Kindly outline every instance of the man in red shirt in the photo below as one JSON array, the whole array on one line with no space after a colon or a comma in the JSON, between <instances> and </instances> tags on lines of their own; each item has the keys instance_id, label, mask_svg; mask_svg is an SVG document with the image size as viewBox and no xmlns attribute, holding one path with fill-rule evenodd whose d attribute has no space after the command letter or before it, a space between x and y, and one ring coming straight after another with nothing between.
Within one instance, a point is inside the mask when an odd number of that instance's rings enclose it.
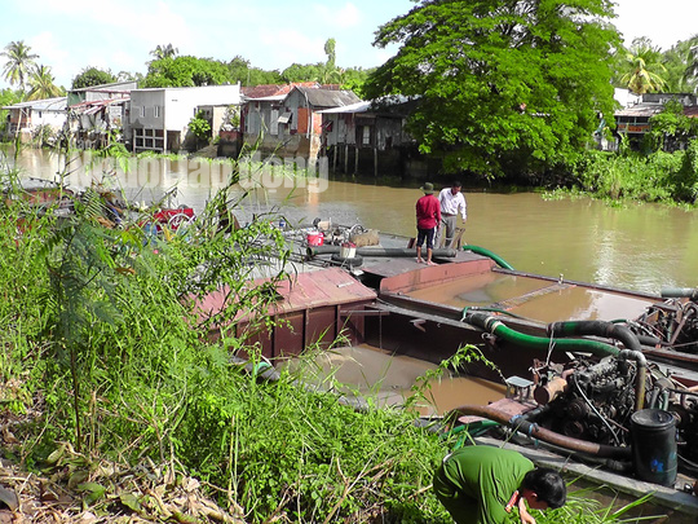
<instances>
[{"instance_id":1,"label":"man in red shirt","mask_svg":"<svg viewBox=\"0 0 698 524\"><path fill-rule=\"evenodd\" d=\"M434 191L434 187L432 183L428 182L420 189L425 193L416 203L416 211L418 235L416 243L417 262L422 264L422 245L426 239L427 253L426 261L427 265L436 265L432 261L433 248L435 232L441 221L440 201L433 195Z\"/></svg>"}]
</instances>

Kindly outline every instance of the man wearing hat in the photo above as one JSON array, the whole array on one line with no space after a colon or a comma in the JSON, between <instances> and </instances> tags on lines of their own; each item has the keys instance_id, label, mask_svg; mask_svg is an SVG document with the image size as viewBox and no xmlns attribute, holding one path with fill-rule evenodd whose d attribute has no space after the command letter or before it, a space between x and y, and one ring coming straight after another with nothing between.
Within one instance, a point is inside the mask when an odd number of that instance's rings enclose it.
<instances>
[{"instance_id":1,"label":"man wearing hat","mask_svg":"<svg viewBox=\"0 0 698 524\"><path fill-rule=\"evenodd\" d=\"M426 239L427 253L426 261L427 265L436 265L432 261L432 257L435 233L441 221L441 214L439 201L434 195L434 187L432 183L426 182L420 189L424 192L424 196L418 199L416 206L416 211L418 235L416 243L417 262L422 264L422 246Z\"/></svg>"}]
</instances>

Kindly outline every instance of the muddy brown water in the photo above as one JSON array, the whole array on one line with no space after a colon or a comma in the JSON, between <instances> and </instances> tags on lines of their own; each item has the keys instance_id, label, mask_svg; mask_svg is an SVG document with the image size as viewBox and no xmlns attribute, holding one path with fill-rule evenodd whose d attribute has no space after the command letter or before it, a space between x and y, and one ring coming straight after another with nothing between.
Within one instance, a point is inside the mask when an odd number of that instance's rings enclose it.
<instances>
[{"instance_id":1,"label":"muddy brown water","mask_svg":"<svg viewBox=\"0 0 698 524\"><path fill-rule=\"evenodd\" d=\"M698 212L647 204L630 204L616 208L587 198L547 200L537 193L516 193L510 194L465 190L468 208L465 238L469 243L485 247L503 258L518 270L654 293L669 286L698 287ZM256 214L280 208L293 224L310 224L314 218L330 219L338 225L360 223L366 227L411 236L415 234L414 204L421 194L417 180L401 186L327 179L321 175L309 183L306 179L264 174L253 180L249 176L233 198L242 195L245 188L252 190L236 212L243 223ZM177 187L176 197L170 199L173 204L187 204L199 210L223 183L230 169L195 160L148 159L130 163L127 174L117 167L115 176L104 176L112 167L100 160L89 167L91 158L84 154L74 156L70 169L78 168L67 180L78 187L86 187L92 179L123 187L130 199L147 201L160 196L167 191ZM64 157L50 152L26 148L20 152L17 164L23 175L52 179L65 165ZM12 154L8 151L7 160L12 164Z\"/></svg>"},{"instance_id":2,"label":"muddy brown water","mask_svg":"<svg viewBox=\"0 0 698 524\"><path fill-rule=\"evenodd\" d=\"M303 377L304 381L318 385L323 384L329 387L330 379L338 384L335 388L345 394L376 399L382 406L401 406L410 397L415 396L416 408L420 414L426 416L443 415L450 410L466 403L485 404L503 398L505 394L505 386L476 378L456 376L446 373L440 378L420 380L428 372L437 369L434 364L402 355L393 355L366 344L354 347L341 347L324 352L315 357L309 366L307 361L297 360L286 363L287 368Z\"/></svg>"}]
</instances>

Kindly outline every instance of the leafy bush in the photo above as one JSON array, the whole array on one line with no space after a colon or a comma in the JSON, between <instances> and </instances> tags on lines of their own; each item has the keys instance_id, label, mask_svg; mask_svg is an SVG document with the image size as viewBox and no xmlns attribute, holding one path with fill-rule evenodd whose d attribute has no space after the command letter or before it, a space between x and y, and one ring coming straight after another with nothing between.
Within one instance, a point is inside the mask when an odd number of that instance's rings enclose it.
<instances>
[{"instance_id":1,"label":"leafy bush","mask_svg":"<svg viewBox=\"0 0 698 524\"><path fill-rule=\"evenodd\" d=\"M211 125L206 118L204 111L199 111L194 118L192 118L188 124L188 127L191 133L196 137L199 142L208 142L211 138L211 132L212 130Z\"/></svg>"},{"instance_id":2,"label":"leafy bush","mask_svg":"<svg viewBox=\"0 0 698 524\"><path fill-rule=\"evenodd\" d=\"M587 151L573 167L576 183L580 189L601 198L619 199L623 198L641 201L671 203L675 201L687 201L686 187L695 175L691 175L685 164L685 152L668 153L658 152L646 157L636 154L621 156L611 153L595 151Z\"/></svg>"}]
</instances>

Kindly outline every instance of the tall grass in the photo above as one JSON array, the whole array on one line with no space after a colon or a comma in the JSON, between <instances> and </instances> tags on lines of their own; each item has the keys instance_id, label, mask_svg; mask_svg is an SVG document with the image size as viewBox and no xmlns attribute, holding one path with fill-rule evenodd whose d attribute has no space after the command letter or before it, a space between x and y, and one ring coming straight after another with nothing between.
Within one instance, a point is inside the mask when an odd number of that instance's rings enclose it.
<instances>
[{"instance_id":1,"label":"tall grass","mask_svg":"<svg viewBox=\"0 0 698 524\"><path fill-rule=\"evenodd\" d=\"M573 185L583 191L602 198L616 199L626 199L651 202L694 204L698 195L698 140L692 140L686 150L673 153L656 152L646 156L638 153L630 153L623 155L593 151L587 151L574 166Z\"/></svg>"}]
</instances>

